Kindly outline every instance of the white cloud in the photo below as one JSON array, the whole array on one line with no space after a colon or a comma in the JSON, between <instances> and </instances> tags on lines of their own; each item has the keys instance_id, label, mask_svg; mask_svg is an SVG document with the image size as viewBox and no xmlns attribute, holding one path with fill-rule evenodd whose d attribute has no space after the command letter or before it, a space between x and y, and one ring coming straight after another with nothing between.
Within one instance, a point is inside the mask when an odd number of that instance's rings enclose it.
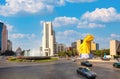
<instances>
[{"instance_id":1,"label":"white cloud","mask_svg":"<svg viewBox=\"0 0 120 79\"><path fill-rule=\"evenodd\" d=\"M76 35L78 36L79 34L80 36L80 33L76 31L72 30L67 30L63 32L57 32L57 34L61 36L61 35L65 36L69 37L67 36L71 36L74 35L72 36Z\"/></svg>"},{"instance_id":2,"label":"white cloud","mask_svg":"<svg viewBox=\"0 0 120 79\"><path fill-rule=\"evenodd\" d=\"M13 49L15 52L17 48L20 47L23 49L21 50L26 50L30 49L39 48L41 44L41 42L40 38L33 38L35 39L32 38L31 40L19 39L12 39L14 38L10 39L12 41L13 45Z\"/></svg>"},{"instance_id":3,"label":"white cloud","mask_svg":"<svg viewBox=\"0 0 120 79\"><path fill-rule=\"evenodd\" d=\"M75 17L68 17L64 16L62 17L56 17L53 21L53 25L56 27L64 26L68 26L76 24L79 22L79 21L80 20Z\"/></svg>"},{"instance_id":4,"label":"white cloud","mask_svg":"<svg viewBox=\"0 0 120 79\"><path fill-rule=\"evenodd\" d=\"M48 0L50 1L46 0L41 0L41 2L44 2L42 3L51 5L60 6L65 5L65 0Z\"/></svg>"},{"instance_id":5,"label":"white cloud","mask_svg":"<svg viewBox=\"0 0 120 79\"><path fill-rule=\"evenodd\" d=\"M31 40L23 40L19 39L21 40L16 40L12 41L13 45L13 49L14 51L19 47L23 48L22 49L22 50L26 50L30 49L39 48L41 44L41 40L40 39L38 40L39 39Z\"/></svg>"},{"instance_id":6,"label":"white cloud","mask_svg":"<svg viewBox=\"0 0 120 79\"><path fill-rule=\"evenodd\" d=\"M97 0L66 0L67 2L76 3L87 2L95 2Z\"/></svg>"},{"instance_id":7,"label":"white cloud","mask_svg":"<svg viewBox=\"0 0 120 79\"><path fill-rule=\"evenodd\" d=\"M53 12L54 8L54 7L63 6L67 3L65 2L74 3L78 3L89 2L93 2L97 0L5 0L6 4L5 2L5 5L1 4L3 5L0 5L0 15L7 16L13 15L18 13L21 12L34 13L38 13L39 11L40 14L44 13Z\"/></svg>"},{"instance_id":8,"label":"white cloud","mask_svg":"<svg viewBox=\"0 0 120 79\"><path fill-rule=\"evenodd\" d=\"M90 12L89 11L84 14L79 18L81 19L75 18L77 17L72 17L62 16L54 18L55 19L51 22L53 22L53 26L57 27L72 26L76 26L78 28L102 28L106 27L105 23L111 22L115 22L120 21L120 13L117 13L116 9L112 7L108 8L100 8L102 9L96 8L94 11ZM40 22L43 23L43 21Z\"/></svg>"},{"instance_id":9,"label":"white cloud","mask_svg":"<svg viewBox=\"0 0 120 79\"><path fill-rule=\"evenodd\" d=\"M109 49L109 43L111 38L109 37L96 36L95 37L95 42L99 44L99 49Z\"/></svg>"},{"instance_id":10,"label":"white cloud","mask_svg":"<svg viewBox=\"0 0 120 79\"><path fill-rule=\"evenodd\" d=\"M11 32L13 31L13 26L9 24L6 24L7 28L8 31Z\"/></svg>"},{"instance_id":11,"label":"white cloud","mask_svg":"<svg viewBox=\"0 0 120 79\"><path fill-rule=\"evenodd\" d=\"M64 1L65 0L6 0L6 4L4 5L0 5L0 15L7 16L15 14L19 12L24 11L30 13L34 13L41 12L41 13L45 11L46 12L52 12L55 6L60 6L65 4Z\"/></svg>"},{"instance_id":12,"label":"white cloud","mask_svg":"<svg viewBox=\"0 0 120 79\"><path fill-rule=\"evenodd\" d=\"M74 30L66 30L62 32L57 32L57 35L56 36L59 36L60 38L63 37L64 38L64 37L67 37L68 39L70 38L76 38L77 37L77 38L82 38L85 37L87 34L89 34L89 33L83 33L83 34L77 31ZM68 38L68 37L70 37Z\"/></svg>"},{"instance_id":13,"label":"white cloud","mask_svg":"<svg viewBox=\"0 0 120 79\"><path fill-rule=\"evenodd\" d=\"M96 22L82 21L82 20L75 17L70 17L62 16L64 17L60 16L62 17L56 17L53 21L53 26L58 27L70 26L68 27L73 26L77 26L77 28L98 28L96 27L101 28L105 27L105 25L104 24L94 23ZM42 23L43 23L43 21L39 22Z\"/></svg>"},{"instance_id":14,"label":"white cloud","mask_svg":"<svg viewBox=\"0 0 120 79\"><path fill-rule=\"evenodd\" d=\"M85 20L91 22L105 22L118 21L119 20L120 22L120 13L117 13L116 9L112 7L108 8L100 8L102 9L96 8L95 11L89 12L89 11L84 14L83 15L81 18L81 20Z\"/></svg>"},{"instance_id":15,"label":"white cloud","mask_svg":"<svg viewBox=\"0 0 120 79\"><path fill-rule=\"evenodd\" d=\"M58 42L59 40L59 43L62 43L68 45L66 46L70 46L72 42L76 42L75 41L80 39L84 39L84 37L88 34L90 33L81 33L77 31L73 30L67 30L62 32L57 32L57 36L56 34L57 38L56 36ZM112 38L108 36L107 37L95 36L94 35L94 40L92 40L99 44L99 48L102 49L109 48L109 43ZM120 35L117 35L118 38ZM116 38L116 35L112 35L115 36Z\"/></svg>"},{"instance_id":16,"label":"white cloud","mask_svg":"<svg viewBox=\"0 0 120 79\"><path fill-rule=\"evenodd\" d=\"M120 34L117 34L114 33L110 34L110 35L105 37L99 36L95 36L95 42L99 43L100 50L101 49L109 48L110 44L110 40L119 40L120 38Z\"/></svg>"},{"instance_id":17,"label":"white cloud","mask_svg":"<svg viewBox=\"0 0 120 79\"><path fill-rule=\"evenodd\" d=\"M8 32L12 32L14 27L12 27L14 26L8 23L6 23L1 20L0 21L0 22L4 23L7 27Z\"/></svg>"},{"instance_id":18,"label":"white cloud","mask_svg":"<svg viewBox=\"0 0 120 79\"><path fill-rule=\"evenodd\" d=\"M59 43L63 43L67 45L68 46L70 46L71 43L76 41L77 40L82 39L89 33L83 33L83 34L74 30L68 30L61 32L57 32L56 34L57 38L56 36L57 41L59 41Z\"/></svg>"},{"instance_id":19,"label":"white cloud","mask_svg":"<svg viewBox=\"0 0 120 79\"><path fill-rule=\"evenodd\" d=\"M117 13L116 9L112 7L108 8L100 8L102 9L96 8L94 11L90 12L89 11L82 15L81 19L80 17L80 22L79 22L77 27L80 28L102 28L106 26L105 23L111 22L115 22L120 21L120 13Z\"/></svg>"},{"instance_id":20,"label":"white cloud","mask_svg":"<svg viewBox=\"0 0 120 79\"><path fill-rule=\"evenodd\" d=\"M33 34L27 34L15 33L17 34L12 34L8 37L15 39L20 39L25 38L30 39L35 37L37 35Z\"/></svg>"},{"instance_id":21,"label":"white cloud","mask_svg":"<svg viewBox=\"0 0 120 79\"><path fill-rule=\"evenodd\" d=\"M84 39L84 37L88 34L90 33L81 33L77 31L73 30L68 30L61 32L57 32L56 36L58 37L56 37L57 41L60 41L57 43L62 43L68 45L66 46L70 46L72 42L74 42L80 39ZM99 48L101 49L105 48L109 48L109 42L111 39L111 37L104 37L98 36L94 36L94 40L92 40L99 44Z\"/></svg>"},{"instance_id":22,"label":"white cloud","mask_svg":"<svg viewBox=\"0 0 120 79\"><path fill-rule=\"evenodd\" d=\"M102 9L96 8L94 11L90 12L89 11L82 15L83 16L79 18L81 19L79 19L75 17L65 17L67 16L61 17L56 17L53 21L54 26L59 26L57 27L61 26L64 26L77 25L78 28L98 28L96 27L101 28L105 27L105 24L101 24L101 22L105 22L103 23L114 21L120 21L120 14L118 13L117 12L115 8L111 7L109 8L100 8Z\"/></svg>"},{"instance_id":23,"label":"white cloud","mask_svg":"<svg viewBox=\"0 0 120 79\"><path fill-rule=\"evenodd\" d=\"M114 33L110 35L112 38L120 38L120 35L118 34L114 34Z\"/></svg>"},{"instance_id":24,"label":"white cloud","mask_svg":"<svg viewBox=\"0 0 120 79\"><path fill-rule=\"evenodd\" d=\"M39 48L41 44L41 38L36 36L36 35L32 33L33 34L29 34L17 33L13 33L15 34L11 34L10 33L9 38L12 42L13 44L13 48L14 52L18 47L20 47L24 50L32 49L35 48Z\"/></svg>"},{"instance_id":25,"label":"white cloud","mask_svg":"<svg viewBox=\"0 0 120 79\"><path fill-rule=\"evenodd\" d=\"M88 21L85 21L81 22L83 21L79 22L78 26L76 27L79 28L100 28L105 27L105 25L96 23L86 22Z\"/></svg>"}]
</instances>

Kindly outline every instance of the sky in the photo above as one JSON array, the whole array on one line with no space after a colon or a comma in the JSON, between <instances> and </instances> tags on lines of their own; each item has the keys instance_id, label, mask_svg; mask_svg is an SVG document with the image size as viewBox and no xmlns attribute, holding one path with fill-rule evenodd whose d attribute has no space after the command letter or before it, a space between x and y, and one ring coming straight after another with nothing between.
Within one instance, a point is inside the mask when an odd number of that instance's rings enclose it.
<instances>
[{"instance_id":1,"label":"sky","mask_svg":"<svg viewBox=\"0 0 120 79\"><path fill-rule=\"evenodd\" d=\"M38 48L43 45L42 44L42 39L43 33L42 35L43 26L42 22L50 21L52 22L56 37L56 41L59 43L66 44L66 46L70 46L72 42L75 42L76 40L83 39L87 34L91 34L94 35L94 41L99 44L100 49L104 49L109 48L109 44L110 40L120 40L120 0L0 0L0 21L4 23L7 27L8 31L8 39L12 40L13 46L13 50L15 50L19 47L20 47L24 50Z\"/></svg>"}]
</instances>

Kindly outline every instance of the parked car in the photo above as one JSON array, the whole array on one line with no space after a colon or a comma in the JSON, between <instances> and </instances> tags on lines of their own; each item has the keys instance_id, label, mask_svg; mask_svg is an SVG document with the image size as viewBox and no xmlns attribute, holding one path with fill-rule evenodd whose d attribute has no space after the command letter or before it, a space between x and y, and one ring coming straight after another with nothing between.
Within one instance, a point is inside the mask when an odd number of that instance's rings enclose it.
<instances>
[{"instance_id":1,"label":"parked car","mask_svg":"<svg viewBox=\"0 0 120 79\"><path fill-rule=\"evenodd\" d=\"M114 67L119 68L120 68L120 62L115 62L113 65Z\"/></svg>"},{"instance_id":2,"label":"parked car","mask_svg":"<svg viewBox=\"0 0 120 79\"><path fill-rule=\"evenodd\" d=\"M89 79L95 79L96 77L96 73L92 71L88 68L84 67L79 67L77 70L77 74L80 74L84 76Z\"/></svg>"},{"instance_id":3,"label":"parked car","mask_svg":"<svg viewBox=\"0 0 120 79\"><path fill-rule=\"evenodd\" d=\"M81 61L81 65L89 67L92 67L92 64L88 61L83 61L82 63Z\"/></svg>"}]
</instances>

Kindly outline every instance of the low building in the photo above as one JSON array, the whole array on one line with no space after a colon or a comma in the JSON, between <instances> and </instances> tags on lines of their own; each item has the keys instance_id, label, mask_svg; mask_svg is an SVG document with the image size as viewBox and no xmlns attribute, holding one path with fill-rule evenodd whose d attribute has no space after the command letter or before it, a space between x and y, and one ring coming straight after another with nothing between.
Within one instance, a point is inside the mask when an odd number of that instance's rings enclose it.
<instances>
[{"instance_id":1,"label":"low building","mask_svg":"<svg viewBox=\"0 0 120 79\"><path fill-rule=\"evenodd\" d=\"M57 46L57 51L56 49L57 52L66 51L66 46L63 44L57 44L56 48Z\"/></svg>"},{"instance_id":2,"label":"low building","mask_svg":"<svg viewBox=\"0 0 120 79\"><path fill-rule=\"evenodd\" d=\"M73 42L71 45L72 49L76 49L77 45L77 42Z\"/></svg>"}]
</instances>

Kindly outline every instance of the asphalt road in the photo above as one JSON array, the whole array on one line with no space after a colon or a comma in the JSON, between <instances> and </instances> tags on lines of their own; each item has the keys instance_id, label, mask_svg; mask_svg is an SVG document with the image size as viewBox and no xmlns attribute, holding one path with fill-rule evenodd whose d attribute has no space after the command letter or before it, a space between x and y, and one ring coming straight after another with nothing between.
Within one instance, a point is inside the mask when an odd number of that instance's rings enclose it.
<instances>
[{"instance_id":1,"label":"asphalt road","mask_svg":"<svg viewBox=\"0 0 120 79\"><path fill-rule=\"evenodd\" d=\"M76 71L76 70L80 65L75 62L63 60L60 60L56 62L42 63L10 63L6 65L8 66L0 67L0 79L86 79L86 78L82 76L77 74ZM91 69L97 73L97 78L95 79L120 79L120 69L114 68L112 66L113 63L96 62L97 63L93 63L93 67Z\"/></svg>"}]
</instances>

